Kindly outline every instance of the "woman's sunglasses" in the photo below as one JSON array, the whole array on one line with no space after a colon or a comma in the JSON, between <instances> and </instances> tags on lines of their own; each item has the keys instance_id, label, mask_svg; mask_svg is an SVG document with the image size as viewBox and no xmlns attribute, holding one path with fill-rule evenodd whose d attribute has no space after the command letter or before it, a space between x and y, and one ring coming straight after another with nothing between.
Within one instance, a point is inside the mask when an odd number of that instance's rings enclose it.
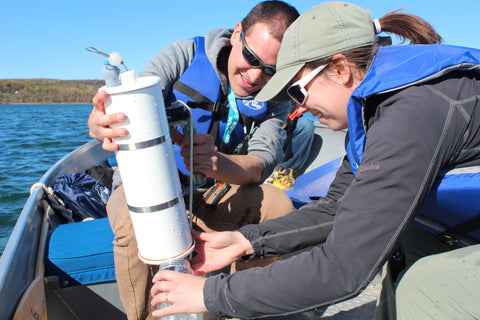
<instances>
[{"instance_id":1,"label":"woman's sunglasses","mask_svg":"<svg viewBox=\"0 0 480 320\"><path fill-rule=\"evenodd\" d=\"M258 58L246 44L244 37L244 33L242 31L241 35L242 43L242 53L244 58L251 68L262 68L263 73L268 76L272 76L275 74L276 70L276 66L272 65L268 65L263 62L260 58Z\"/></svg>"},{"instance_id":2,"label":"woman's sunglasses","mask_svg":"<svg viewBox=\"0 0 480 320\"><path fill-rule=\"evenodd\" d=\"M328 65L321 65L299 80L290 86L287 90L287 94L299 105L303 105L305 102L308 96L307 90L304 87Z\"/></svg>"}]
</instances>

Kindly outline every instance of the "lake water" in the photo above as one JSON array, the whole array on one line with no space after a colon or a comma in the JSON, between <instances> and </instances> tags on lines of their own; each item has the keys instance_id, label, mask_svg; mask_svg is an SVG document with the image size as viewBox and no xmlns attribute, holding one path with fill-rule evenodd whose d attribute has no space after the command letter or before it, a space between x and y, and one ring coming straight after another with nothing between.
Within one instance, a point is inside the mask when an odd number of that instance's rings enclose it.
<instances>
[{"instance_id":1,"label":"lake water","mask_svg":"<svg viewBox=\"0 0 480 320\"><path fill-rule=\"evenodd\" d=\"M11 232L20 213L29 195L30 187L39 180L49 168L66 154L81 145L91 140L88 134L88 127L87 120L93 105L89 104L75 104L71 105L65 104L0 104L0 126L1 130L0 137L0 177L0 254L3 252Z\"/></svg>"}]
</instances>

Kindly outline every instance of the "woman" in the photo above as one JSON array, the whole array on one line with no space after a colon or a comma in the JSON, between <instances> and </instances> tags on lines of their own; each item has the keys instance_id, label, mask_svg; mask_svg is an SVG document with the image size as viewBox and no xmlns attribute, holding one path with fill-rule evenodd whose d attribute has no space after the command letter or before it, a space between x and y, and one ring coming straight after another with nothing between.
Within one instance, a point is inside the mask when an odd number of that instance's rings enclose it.
<instances>
[{"instance_id":1,"label":"woman","mask_svg":"<svg viewBox=\"0 0 480 320\"><path fill-rule=\"evenodd\" d=\"M348 299L362 291L385 264L402 242L408 265L420 257L457 248L439 242L410 224L441 170L480 165L480 52L473 49L437 45L442 40L429 24L415 16L393 12L372 23L370 11L348 3L328 2L312 8L291 25L284 36L277 60L277 72L256 98L262 100L284 101L293 98L303 111L310 111L333 130L348 129L347 154L325 198L283 217L254 226L248 225L232 233L196 234L198 255L192 260L192 267L198 273L214 271L238 258L251 259L283 253L316 244L323 244L287 260L281 260L265 268L242 271L229 276L219 275L207 279L165 272L155 276L156 283L152 291L154 304L168 300L173 306L158 311L157 315L181 312L199 312L205 309L217 316L245 318L298 312ZM460 298L446 305L425 304L415 309L415 316L422 319L436 317L435 308L447 308L439 313L446 317L480 316L478 304L480 277L464 277L463 272L454 272L443 278L444 285L441 289L428 287L421 288L431 294L449 291L449 283L463 281L462 290L454 293ZM469 272L478 274L479 247L459 249L455 263L467 261ZM408 40L414 45L377 47L375 35L382 31L393 33ZM392 296L385 285L377 317L395 318L395 308L383 300ZM397 317L407 318L402 304ZM392 284L394 279L388 276L384 284ZM334 218L333 228L328 227Z\"/></svg>"}]
</instances>

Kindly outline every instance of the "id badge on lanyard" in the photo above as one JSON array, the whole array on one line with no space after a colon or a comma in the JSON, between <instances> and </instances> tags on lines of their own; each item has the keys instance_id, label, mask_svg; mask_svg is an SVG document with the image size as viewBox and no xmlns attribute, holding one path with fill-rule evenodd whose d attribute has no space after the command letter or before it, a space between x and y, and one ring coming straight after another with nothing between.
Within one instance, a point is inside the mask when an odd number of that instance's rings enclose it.
<instances>
[{"instance_id":1,"label":"id badge on lanyard","mask_svg":"<svg viewBox=\"0 0 480 320\"><path fill-rule=\"evenodd\" d=\"M236 126L239 121L239 112L236 100L236 96L234 91L232 90L230 84L227 89L227 97L230 105L229 110L228 117L224 133L223 139L223 143L225 144L229 144L231 137L232 133L234 130Z\"/></svg>"}]
</instances>

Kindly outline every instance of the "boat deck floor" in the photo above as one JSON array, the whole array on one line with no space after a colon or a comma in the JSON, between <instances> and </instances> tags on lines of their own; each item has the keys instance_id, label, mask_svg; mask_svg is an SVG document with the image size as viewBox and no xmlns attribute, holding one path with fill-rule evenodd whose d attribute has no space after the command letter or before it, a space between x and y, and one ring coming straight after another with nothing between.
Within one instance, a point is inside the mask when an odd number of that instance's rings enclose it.
<instances>
[{"instance_id":1,"label":"boat deck floor","mask_svg":"<svg viewBox=\"0 0 480 320\"><path fill-rule=\"evenodd\" d=\"M81 285L67 288L60 288L57 280L51 280L47 279L45 288L47 299L48 318L68 320L73 319L104 319L121 320L126 319L123 307L119 298L118 289L116 282L111 282L85 286ZM351 299L326 307L297 314L286 316L264 318L270 320L296 320L319 319L344 320L354 319L359 320L366 320L373 319L376 304L381 288L381 283L380 278L378 275L367 288L359 295ZM205 315L197 320L214 320L214 317Z\"/></svg>"},{"instance_id":2,"label":"boat deck floor","mask_svg":"<svg viewBox=\"0 0 480 320\"><path fill-rule=\"evenodd\" d=\"M360 320L373 319L377 300L381 289L381 280L378 275L367 288L358 296L352 299L344 301L328 307L321 313L321 319L347 320L354 319ZM314 317L310 319L316 319Z\"/></svg>"},{"instance_id":3,"label":"boat deck floor","mask_svg":"<svg viewBox=\"0 0 480 320\"><path fill-rule=\"evenodd\" d=\"M85 286L79 286L67 288L59 288L58 284L53 281L47 281L46 289L47 293L47 303L48 317L52 319L61 319L65 320L76 319L100 319L125 320L126 316L118 296L118 289L116 283L114 282ZM370 320L374 318L374 313L377 299L379 295L381 287L381 280L378 275L372 282L361 294L354 298L326 307L294 315L264 318L270 320L297 320L318 319L341 320ZM199 317L199 320L213 320L217 318L208 315Z\"/></svg>"}]
</instances>

